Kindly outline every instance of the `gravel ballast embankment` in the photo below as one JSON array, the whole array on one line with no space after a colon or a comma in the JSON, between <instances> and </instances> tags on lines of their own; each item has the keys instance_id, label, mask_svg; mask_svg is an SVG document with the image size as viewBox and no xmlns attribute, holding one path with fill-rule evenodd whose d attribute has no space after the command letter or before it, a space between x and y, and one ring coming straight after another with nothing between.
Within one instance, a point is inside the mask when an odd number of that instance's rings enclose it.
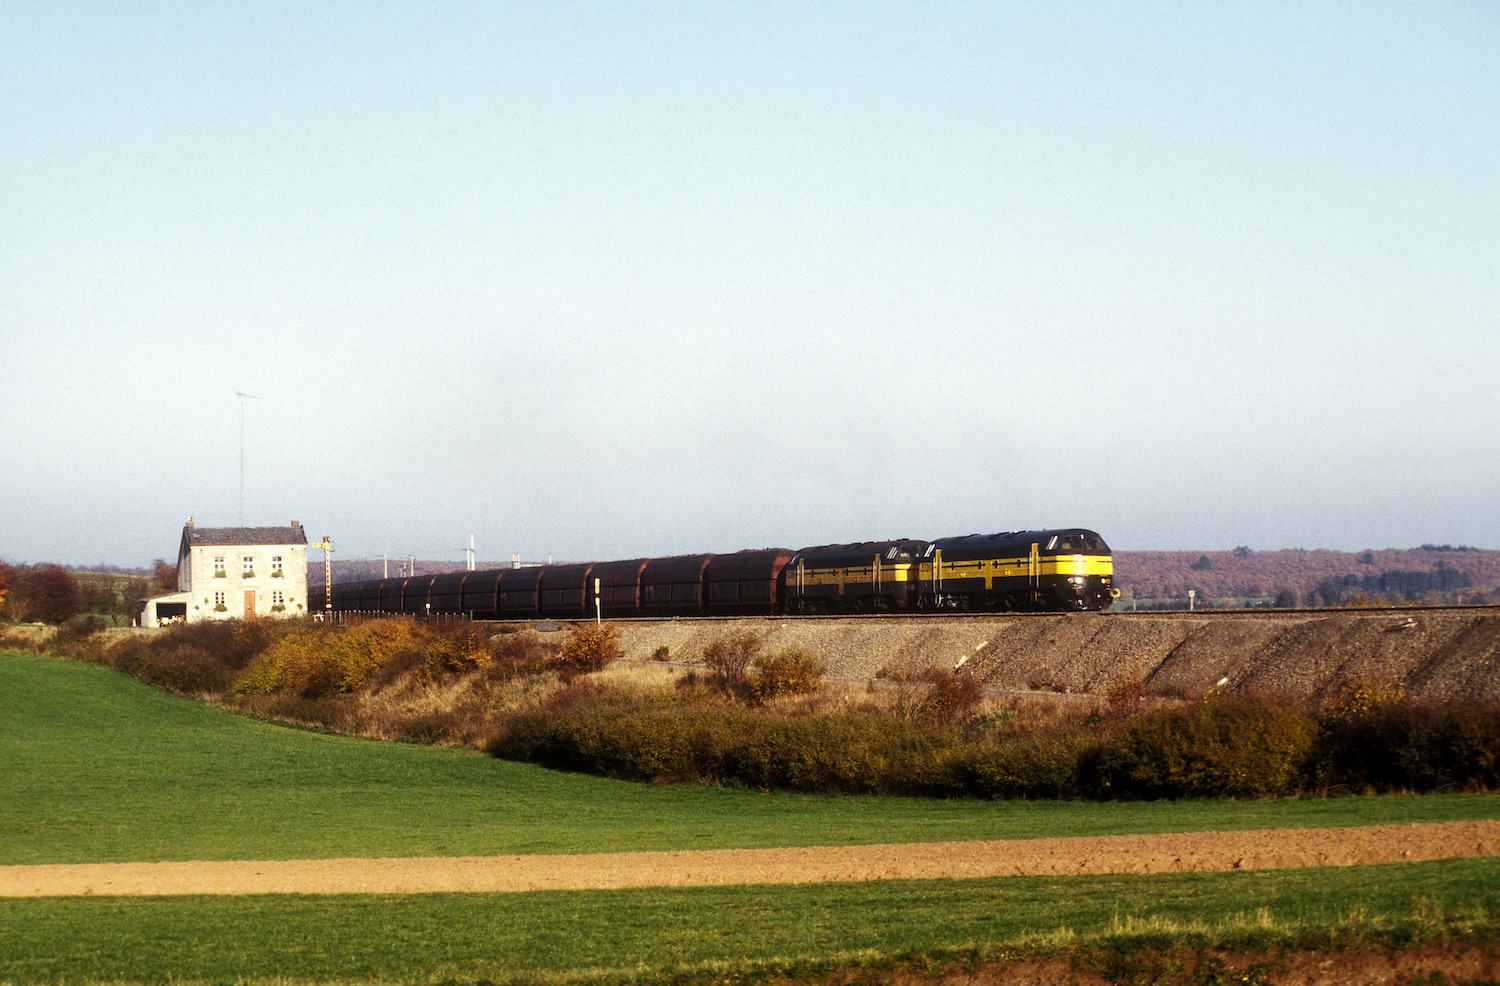
<instances>
[{"instance_id":1,"label":"gravel ballast embankment","mask_svg":"<svg viewBox=\"0 0 1500 986\"><path fill-rule=\"evenodd\" d=\"M1400 685L1411 697L1442 699L1500 699L1500 616L1486 610L1257 615L1229 618L1176 615L1075 614L1039 617L992 616L966 619L848 620L745 619L740 621L635 623L621 625L626 658L649 661L664 646L672 663L698 663L710 643L738 632L760 636L762 654L798 648L820 659L833 679L878 679L932 667L961 668L995 690L1103 695L1118 685L1140 682L1157 691L1193 696L1214 689L1318 697L1349 678Z\"/></svg>"}]
</instances>

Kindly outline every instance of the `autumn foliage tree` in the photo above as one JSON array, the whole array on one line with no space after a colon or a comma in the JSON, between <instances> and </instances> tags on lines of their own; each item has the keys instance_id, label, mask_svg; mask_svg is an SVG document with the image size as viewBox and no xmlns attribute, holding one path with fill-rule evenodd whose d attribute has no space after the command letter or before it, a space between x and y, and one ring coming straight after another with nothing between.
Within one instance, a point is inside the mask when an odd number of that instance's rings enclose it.
<instances>
[{"instance_id":1,"label":"autumn foliage tree","mask_svg":"<svg viewBox=\"0 0 1500 986\"><path fill-rule=\"evenodd\" d=\"M10 616L17 621L35 621L61 624L76 615L79 609L80 592L77 582L71 574L58 565L44 564L11 572L7 600Z\"/></svg>"}]
</instances>

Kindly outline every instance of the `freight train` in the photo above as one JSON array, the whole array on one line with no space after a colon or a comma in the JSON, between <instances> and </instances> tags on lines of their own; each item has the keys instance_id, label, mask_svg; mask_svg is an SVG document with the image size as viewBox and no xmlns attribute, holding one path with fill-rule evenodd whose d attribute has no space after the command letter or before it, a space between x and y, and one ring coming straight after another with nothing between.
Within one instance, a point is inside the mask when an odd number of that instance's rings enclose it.
<instances>
[{"instance_id":1,"label":"freight train","mask_svg":"<svg viewBox=\"0 0 1500 986\"><path fill-rule=\"evenodd\" d=\"M333 584L329 601L322 586L310 587L310 610L350 614L460 614L484 620L561 619L607 617L899 611L1078 611L1106 609L1115 597L1110 549L1097 533L1079 528L943 538L935 541L899 540L654 558L454 572Z\"/></svg>"}]
</instances>

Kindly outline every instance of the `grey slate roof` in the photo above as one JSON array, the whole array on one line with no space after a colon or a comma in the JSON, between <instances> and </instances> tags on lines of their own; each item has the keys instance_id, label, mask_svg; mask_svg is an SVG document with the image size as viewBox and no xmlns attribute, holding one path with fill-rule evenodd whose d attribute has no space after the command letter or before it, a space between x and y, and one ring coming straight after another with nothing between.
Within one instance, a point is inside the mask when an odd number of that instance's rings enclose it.
<instances>
[{"instance_id":1,"label":"grey slate roof","mask_svg":"<svg viewBox=\"0 0 1500 986\"><path fill-rule=\"evenodd\" d=\"M304 529L299 526L275 527L240 527L214 528L187 526L183 528L183 543L184 547L204 546L304 545L308 543Z\"/></svg>"}]
</instances>

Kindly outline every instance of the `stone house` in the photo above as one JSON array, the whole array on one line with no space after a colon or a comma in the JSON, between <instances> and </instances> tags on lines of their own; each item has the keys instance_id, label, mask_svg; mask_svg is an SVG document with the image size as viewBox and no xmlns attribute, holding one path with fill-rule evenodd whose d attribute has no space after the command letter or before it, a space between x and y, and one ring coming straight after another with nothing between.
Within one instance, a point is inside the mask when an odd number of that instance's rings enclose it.
<instances>
[{"instance_id":1,"label":"stone house","mask_svg":"<svg viewBox=\"0 0 1500 986\"><path fill-rule=\"evenodd\" d=\"M252 527L211 528L195 526L190 517L183 530L177 564L178 592L142 601L141 626L151 627L174 621L197 622L207 620L245 619L260 616L301 616L307 614L307 537L300 523L293 521L289 527Z\"/></svg>"}]
</instances>

